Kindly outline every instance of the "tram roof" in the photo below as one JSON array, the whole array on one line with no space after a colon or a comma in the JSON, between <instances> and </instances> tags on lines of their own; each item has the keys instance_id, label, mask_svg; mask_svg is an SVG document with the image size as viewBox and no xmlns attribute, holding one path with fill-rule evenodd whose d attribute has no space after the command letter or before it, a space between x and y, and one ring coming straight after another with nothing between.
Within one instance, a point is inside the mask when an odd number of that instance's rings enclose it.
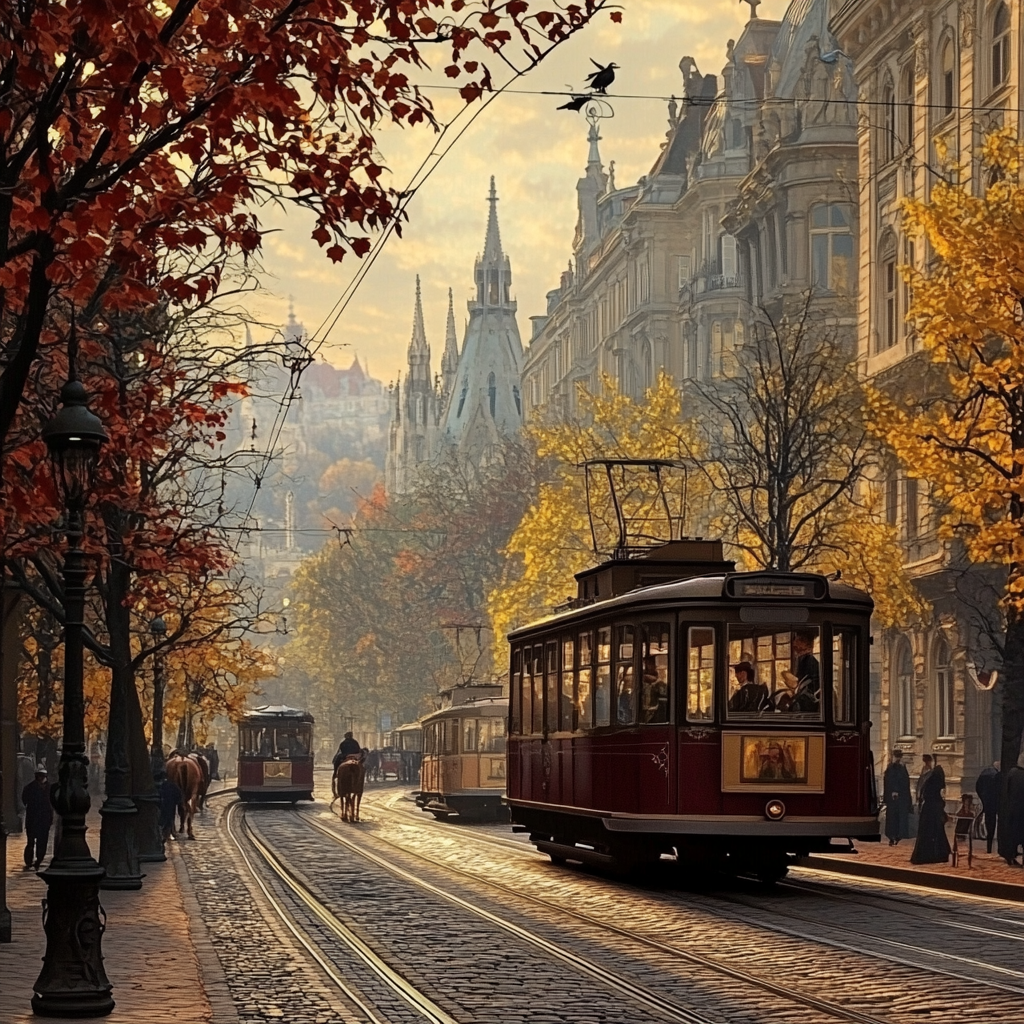
<instances>
[{"instance_id":1,"label":"tram roof","mask_svg":"<svg viewBox=\"0 0 1024 1024\"><path fill-rule=\"evenodd\" d=\"M457 705L453 705L436 710L425 715L418 721L421 726L432 720L443 717L463 717L468 714L478 713L498 707L503 715L508 705L508 696L500 695L477 698Z\"/></svg>"},{"instance_id":2,"label":"tram roof","mask_svg":"<svg viewBox=\"0 0 1024 1024\"><path fill-rule=\"evenodd\" d=\"M722 608L753 604L758 605L806 606L843 604L856 606L869 613L875 607L872 598L861 590L817 574L793 574L759 571L750 573L723 573L697 577L639 588L616 597L553 614L511 631L508 635L509 641L561 623L572 623L608 613L627 611L634 608L678 602L682 604L706 604ZM735 596L727 591L731 581L772 584L784 587L810 581L821 590L821 596L784 596L765 594L754 596Z\"/></svg>"},{"instance_id":3,"label":"tram roof","mask_svg":"<svg viewBox=\"0 0 1024 1024\"><path fill-rule=\"evenodd\" d=\"M281 719L290 719L307 722L313 722L313 717L309 712L284 705L267 705L247 710L243 713L243 718L247 720L262 718Z\"/></svg>"}]
</instances>

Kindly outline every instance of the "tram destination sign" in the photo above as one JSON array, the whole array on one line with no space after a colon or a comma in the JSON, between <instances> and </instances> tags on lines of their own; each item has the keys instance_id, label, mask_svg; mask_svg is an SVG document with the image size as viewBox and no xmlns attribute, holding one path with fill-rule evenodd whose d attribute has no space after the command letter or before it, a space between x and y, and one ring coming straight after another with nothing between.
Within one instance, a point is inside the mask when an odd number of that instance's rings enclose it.
<instances>
[{"instance_id":1,"label":"tram destination sign","mask_svg":"<svg viewBox=\"0 0 1024 1024\"><path fill-rule=\"evenodd\" d=\"M803 584L768 582L740 583L740 596L757 597L798 597L802 598L807 596L807 587Z\"/></svg>"}]
</instances>

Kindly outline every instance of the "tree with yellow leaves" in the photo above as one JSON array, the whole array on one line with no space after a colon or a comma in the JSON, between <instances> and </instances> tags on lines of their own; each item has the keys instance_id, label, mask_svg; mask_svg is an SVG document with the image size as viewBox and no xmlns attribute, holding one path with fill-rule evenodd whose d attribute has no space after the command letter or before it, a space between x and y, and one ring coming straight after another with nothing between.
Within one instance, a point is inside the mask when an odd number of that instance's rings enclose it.
<instances>
[{"instance_id":1,"label":"tree with yellow leaves","mask_svg":"<svg viewBox=\"0 0 1024 1024\"><path fill-rule=\"evenodd\" d=\"M1024 731L1024 304L1024 146L1008 128L989 135L982 146L980 179L988 184L980 190L970 181L937 180L927 202L907 200L903 209L905 230L925 238L934 256L926 270L903 269L914 296L908 317L922 346L939 372L941 384L924 402L920 395L901 404L877 388L870 395L872 429L896 452L911 477L929 480L934 499L944 508L939 536L960 542L972 563L1002 567L1007 577L1001 604L1006 626L1002 641L1002 764L1008 768L1017 763Z\"/></svg>"},{"instance_id":2,"label":"tree with yellow leaves","mask_svg":"<svg viewBox=\"0 0 1024 1024\"><path fill-rule=\"evenodd\" d=\"M641 403L621 393L612 378L604 376L600 395L579 389L579 419L531 428L528 432L540 458L548 460L553 478L541 484L537 495L503 550L508 560L499 583L489 592L487 604L494 631L496 665L505 662L505 636L511 629L544 615L566 600L574 574L594 563L595 552L614 548L617 531L607 488L595 474L589 502L595 516L592 535L584 474L580 467L586 460L601 458L669 460L681 467L664 475L665 494L670 498L669 514L677 521L686 521L687 507L700 508L709 490L700 474L686 471L682 464L697 449L698 441L693 428L682 421L680 395L671 378L662 372ZM629 480L627 500L633 501L633 513L642 515L656 497L658 482L652 477Z\"/></svg>"},{"instance_id":3,"label":"tree with yellow leaves","mask_svg":"<svg viewBox=\"0 0 1024 1024\"><path fill-rule=\"evenodd\" d=\"M720 376L693 383L699 414L692 420L698 447L690 453L713 493L713 529L721 535L746 569L840 573L844 581L874 595L877 617L885 626L905 622L922 613L927 606L901 568L904 560L896 528L886 521L880 493L867 476L871 466L878 461L880 445L867 428L863 392L854 361L853 344L809 293L774 317L764 310Z\"/></svg>"}]
</instances>

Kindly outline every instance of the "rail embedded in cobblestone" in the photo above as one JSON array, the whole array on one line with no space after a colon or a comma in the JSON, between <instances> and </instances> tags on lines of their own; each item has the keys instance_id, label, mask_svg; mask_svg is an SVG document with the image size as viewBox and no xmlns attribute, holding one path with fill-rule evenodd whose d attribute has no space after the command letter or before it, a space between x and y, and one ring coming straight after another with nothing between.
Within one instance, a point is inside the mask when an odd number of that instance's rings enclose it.
<instances>
[{"instance_id":1,"label":"rail embedded in cobblestone","mask_svg":"<svg viewBox=\"0 0 1024 1024\"><path fill-rule=\"evenodd\" d=\"M709 1018L645 988L624 977L615 975L605 968L530 931L472 902L412 874L361 846L343 837L300 812L299 816L308 824L341 845L400 879L461 908L540 950L549 956L563 962L635 1002L648 1007L681 1024L714 1024ZM873 1018L868 1024L882 1024ZM387 840L379 840L392 846ZM857 1018L866 1022L869 1018Z\"/></svg>"},{"instance_id":2,"label":"rail embedded in cobblestone","mask_svg":"<svg viewBox=\"0 0 1024 1024\"><path fill-rule=\"evenodd\" d=\"M327 929L342 942L375 974L421 1016L434 1024L460 1024L386 963L362 939L349 929L319 901L246 825L246 837L270 869ZM340 976L334 968L296 924L293 917L274 896L265 884L233 829L233 817L239 805L228 808L226 819L228 833L264 896L284 924L341 992L365 1015L370 1024L386 1024L375 1012Z\"/></svg>"}]
</instances>

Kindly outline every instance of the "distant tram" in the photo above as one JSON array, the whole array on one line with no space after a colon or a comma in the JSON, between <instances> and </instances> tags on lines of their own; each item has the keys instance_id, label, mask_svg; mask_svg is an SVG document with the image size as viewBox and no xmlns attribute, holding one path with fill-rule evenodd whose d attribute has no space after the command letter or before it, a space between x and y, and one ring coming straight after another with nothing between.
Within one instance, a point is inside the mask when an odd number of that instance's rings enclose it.
<instances>
[{"instance_id":1,"label":"distant tram","mask_svg":"<svg viewBox=\"0 0 1024 1024\"><path fill-rule=\"evenodd\" d=\"M246 711L239 725L237 791L242 801L295 802L299 800L313 800L313 716L306 712L281 705L270 705Z\"/></svg>"},{"instance_id":2,"label":"distant tram","mask_svg":"<svg viewBox=\"0 0 1024 1024\"><path fill-rule=\"evenodd\" d=\"M816 574L736 573L718 541L681 540L643 549L620 546L609 560L577 575L578 597L563 611L511 634L507 801L513 821L528 830L535 846L560 864L570 860L621 869L674 854L682 864L778 879L795 856L848 849L849 839L879 840L873 759L869 743L869 650L872 601L866 593Z\"/></svg>"},{"instance_id":3,"label":"distant tram","mask_svg":"<svg viewBox=\"0 0 1024 1024\"><path fill-rule=\"evenodd\" d=\"M390 732L389 747L398 754L399 766L398 782L406 783L419 783L423 744L423 731L420 722L404 724Z\"/></svg>"},{"instance_id":4,"label":"distant tram","mask_svg":"<svg viewBox=\"0 0 1024 1024\"><path fill-rule=\"evenodd\" d=\"M455 814L462 820L508 820L504 806L506 729L508 703L499 684L472 684L456 687L442 695L444 707L420 720L423 732L423 751L417 804L441 821Z\"/></svg>"}]
</instances>

